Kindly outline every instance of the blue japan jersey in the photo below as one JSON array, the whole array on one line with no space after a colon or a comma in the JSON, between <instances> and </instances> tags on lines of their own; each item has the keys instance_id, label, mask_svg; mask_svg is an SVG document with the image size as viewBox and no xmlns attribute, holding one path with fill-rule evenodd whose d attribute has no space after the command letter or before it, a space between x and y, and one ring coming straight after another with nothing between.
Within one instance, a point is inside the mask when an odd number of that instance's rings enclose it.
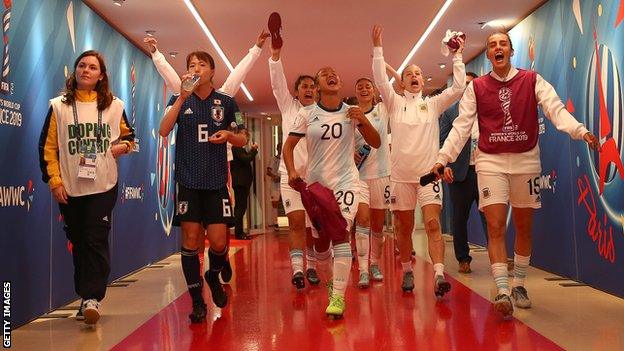
<instances>
[{"instance_id":1,"label":"blue japan jersey","mask_svg":"<svg viewBox=\"0 0 624 351\"><path fill-rule=\"evenodd\" d=\"M221 130L227 130L233 127L243 128L241 115L234 99L226 95L217 92L213 90L209 96L202 100L196 94L192 94L183 102L177 121L175 160L175 178L177 182L190 189L206 189L211 190L223 188L227 185L228 172L226 143L216 144L209 142L208 137ZM178 97L173 95L167 106L172 106Z\"/></svg>"}]
</instances>

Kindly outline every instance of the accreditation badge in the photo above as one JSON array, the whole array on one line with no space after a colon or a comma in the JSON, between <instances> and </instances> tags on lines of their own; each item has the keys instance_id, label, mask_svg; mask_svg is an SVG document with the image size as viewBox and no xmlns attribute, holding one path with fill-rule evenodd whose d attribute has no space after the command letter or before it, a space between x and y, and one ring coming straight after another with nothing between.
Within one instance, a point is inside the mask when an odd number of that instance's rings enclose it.
<instances>
[{"instance_id":1,"label":"accreditation badge","mask_svg":"<svg viewBox=\"0 0 624 351\"><path fill-rule=\"evenodd\" d=\"M90 146L82 144L79 149L79 153L80 157L78 171L78 179L84 179L93 180L96 178L97 160L97 155L95 151L95 146Z\"/></svg>"}]
</instances>

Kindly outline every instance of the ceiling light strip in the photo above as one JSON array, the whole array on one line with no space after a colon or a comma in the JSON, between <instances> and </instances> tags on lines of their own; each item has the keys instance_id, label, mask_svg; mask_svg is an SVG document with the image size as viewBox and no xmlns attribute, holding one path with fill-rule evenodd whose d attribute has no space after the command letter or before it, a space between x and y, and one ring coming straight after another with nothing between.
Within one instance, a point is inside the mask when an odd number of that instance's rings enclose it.
<instances>
[{"instance_id":1,"label":"ceiling light strip","mask_svg":"<svg viewBox=\"0 0 624 351\"><path fill-rule=\"evenodd\" d=\"M416 52L424 42L440 20L441 18L450 6L453 0L446 0L444 4L426 30L411 50L405 59L397 70L400 74L411 61ZM394 77L390 81L391 84L394 81Z\"/></svg>"},{"instance_id":2,"label":"ceiling light strip","mask_svg":"<svg viewBox=\"0 0 624 351\"><path fill-rule=\"evenodd\" d=\"M203 20L190 0L183 0L188 9L191 13L215 49L230 71L231 72L235 69L230 62L214 37ZM241 83L241 88L247 97L250 102L254 100L252 96L244 84L245 83Z\"/></svg>"}]
</instances>

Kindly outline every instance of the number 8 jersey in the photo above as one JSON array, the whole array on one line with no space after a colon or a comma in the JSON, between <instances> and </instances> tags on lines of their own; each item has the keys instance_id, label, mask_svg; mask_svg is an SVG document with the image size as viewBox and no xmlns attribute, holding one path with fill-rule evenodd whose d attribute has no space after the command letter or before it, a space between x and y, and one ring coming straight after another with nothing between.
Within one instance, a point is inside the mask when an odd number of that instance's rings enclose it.
<instances>
[{"instance_id":1,"label":"number 8 jersey","mask_svg":"<svg viewBox=\"0 0 624 351\"><path fill-rule=\"evenodd\" d=\"M203 100L193 93L183 103L176 122L177 126L175 158L175 178L177 182L190 189L202 189L211 190L220 189L226 186L228 175L226 143L216 144L209 142L208 137L220 130L226 130L231 127L233 122L239 128L243 128L238 107L234 99L226 95L213 91ZM178 96L171 96L168 106L173 105Z\"/></svg>"},{"instance_id":2,"label":"number 8 jersey","mask_svg":"<svg viewBox=\"0 0 624 351\"><path fill-rule=\"evenodd\" d=\"M308 154L306 180L308 184L318 182L335 191L339 189L349 189L358 190L359 175L353 157L356 125L347 116L347 111L351 106L342 103L337 110L329 110L318 103L301 108L294 120L290 135L305 137Z\"/></svg>"}]
</instances>

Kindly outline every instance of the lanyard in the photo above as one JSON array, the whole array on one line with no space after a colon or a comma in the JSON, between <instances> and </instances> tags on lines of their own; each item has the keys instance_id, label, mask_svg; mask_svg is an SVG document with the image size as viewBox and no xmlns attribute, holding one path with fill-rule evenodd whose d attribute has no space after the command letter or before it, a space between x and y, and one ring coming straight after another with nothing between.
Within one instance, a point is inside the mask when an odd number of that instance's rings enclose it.
<instances>
[{"instance_id":1,"label":"lanyard","mask_svg":"<svg viewBox=\"0 0 624 351\"><path fill-rule=\"evenodd\" d=\"M81 139L79 133L78 121L78 117L76 104L75 100L72 105L73 114L74 120L74 126L78 145L80 145L80 141ZM101 146L101 140L102 118L102 111L98 109L98 123L97 127L96 132L97 143L98 147Z\"/></svg>"}]
</instances>

